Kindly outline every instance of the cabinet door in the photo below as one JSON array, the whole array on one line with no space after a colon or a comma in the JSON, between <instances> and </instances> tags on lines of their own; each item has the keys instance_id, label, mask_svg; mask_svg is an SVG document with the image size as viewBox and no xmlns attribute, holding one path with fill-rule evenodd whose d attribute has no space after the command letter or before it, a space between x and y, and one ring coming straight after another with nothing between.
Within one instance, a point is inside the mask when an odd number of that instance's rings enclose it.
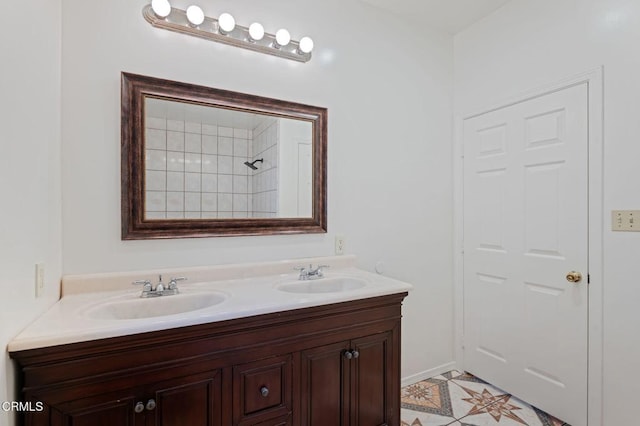
<instances>
[{"instance_id":1,"label":"cabinet door","mask_svg":"<svg viewBox=\"0 0 640 426\"><path fill-rule=\"evenodd\" d=\"M274 419L259 423L254 424L251 426L292 426L291 420L291 416L289 414L288 416L281 418Z\"/></svg>"},{"instance_id":2,"label":"cabinet door","mask_svg":"<svg viewBox=\"0 0 640 426\"><path fill-rule=\"evenodd\" d=\"M350 363L351 425L361 425L378 426L399 424L399 413L394 412L394 407L399 411L399 399L400 394L399 379L394 382L394 377L399 378L399 360L397 354L393 354L392 339L392 334L388 332L353 340L351 344L354 357Z\"/></svg>"},{"instance_id":3,"label":"cabinet door","mask_svg":"<svg viewBox=\"0 0 640 426\"><path fill-rule=\"evenodd\" d=\"M222 387L221 373L218 369L207 372L158 383L148 387L152 392L147 393L153 396L156 407L149 409L148 400L144 402L147 406L146 414L147 418L146 426L220 426L222 422Z\"/></svg>"},{"instance_id":4,"label":"cabinet door","mask_svg":"<svg viewBox=\"0 0 640 426\"><path fill-rule=\"evenodd\" d=\"M72 426L108 426L113 425L134 426L134 420L132 400L118 400L109 403L91 407L80 412L76 412L67 416L65 424Z\"/></svg>"},{"instance_id":5,"label":"cabinet door","mask_svg":"<svg viewBox=\"0 0 640 426\"><path fill-rule=\"evenodd\" d=\"M112 392L51 406L51 423L26 422L28 424L45 424L69 426L221 426L222 405L221 373L218 369L205 372L144 385L134 389Z\"/></svg>"},{"instance_id":6,"label":"cabinet door","mask_svg":"<svg viewBox=\"0 0 640 426\"><path fill-rule=\"evenodd\" d=\"M343 362L345 354L349 349L349 342L342 342L306 350L301 353L301 372L300 383L301 387L300 404L301 424L305 426L345 426L349 424L348 405L348 380L349 362Z\"/></svg>"},{"instance_id":7,"label":"cabinet door","mask_svg":"<svg viewBox=\"0 0 640 426\"><path fill-rule=\"evenodd\" d=\"M79 399L72 402L50 407L50 420L45 423L36 416L27 416L26 425L50 425L73 426L110 426L114 425L131 426L144 425L144 415L136 414L134 408L136 401L132 393L126 392L112 393L89 398Z\"/></svg>"}]
</instances>

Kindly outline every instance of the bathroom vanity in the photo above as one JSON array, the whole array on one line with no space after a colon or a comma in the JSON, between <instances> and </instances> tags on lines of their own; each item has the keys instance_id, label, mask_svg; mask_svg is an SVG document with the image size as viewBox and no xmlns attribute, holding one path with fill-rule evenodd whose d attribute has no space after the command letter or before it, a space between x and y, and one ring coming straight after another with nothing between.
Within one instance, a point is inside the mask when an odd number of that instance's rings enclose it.
<instances>
[{"instance_id":1,"label":"bathroom vanity","mask_svg":"<svg viewBox=\"0 0 640 426\"><path fill-rule=\"evenodd\" d=\"M133 318L105 306L116 306L122 298L131 297L131 291L65 295L50 311L10 344L11 357L17 361L24 401L44 403L44 411L25 413L25 425L147 425L179 426L214 425L328 425L400 426L400 340L401 304L411 285L338 264L326 277L311 281L299 281L294 273L278 274L203 282L181 286L185 290L174 298L211 291L224 295L224 301L211 306L177 314ZM280 263L271 269L290 270L291 264ZM64 315L76 316L74 325L65 322ZM155 302L139 299L127 303Z\"/></svg>"}]
</instances>

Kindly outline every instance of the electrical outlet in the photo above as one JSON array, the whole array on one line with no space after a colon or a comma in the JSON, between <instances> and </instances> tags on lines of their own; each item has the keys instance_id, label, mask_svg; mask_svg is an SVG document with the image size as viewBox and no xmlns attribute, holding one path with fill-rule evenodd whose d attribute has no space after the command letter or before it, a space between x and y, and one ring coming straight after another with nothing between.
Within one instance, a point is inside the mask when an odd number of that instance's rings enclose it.
<instances>
[{"instance_id":1,"label":"electrical outlet","mask_svg":"<svg viewBox=\"0 0 640 426\"><path fill-rule=\"evenodd\" d=\"M45 263L39 263L35 265L35 292L36 298L41 297L44 291L44 283L45 267Z\"/></svg>"},{"instance_id":2,"label":"electrical outlet","mask_svg":"<svg viewBox=\"0 0 640 426\"><path fill-rule=\"evenodd\" d=\"M612 231L631 232L640 232L640 210L616 210L612 212Z\"/></svg>"},{"instance_id":3,"label":"electrical outlet","mask_svg":"<svg viewBox=\"0 0 640 426\"><path fill-rule=\"evenodd\" d=\"M344 254L345 246L345 237L342 235L336 235L335 240L335 254L338 255L342 255Z\"/></svg>"}]
</instances>

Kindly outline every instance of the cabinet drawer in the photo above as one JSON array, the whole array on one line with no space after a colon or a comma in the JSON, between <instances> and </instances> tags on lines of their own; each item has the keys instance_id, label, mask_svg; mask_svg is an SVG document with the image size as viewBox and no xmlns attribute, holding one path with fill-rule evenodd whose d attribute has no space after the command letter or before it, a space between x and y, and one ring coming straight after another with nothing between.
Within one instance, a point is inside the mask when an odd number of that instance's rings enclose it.
<instances>
[{"instance_id":1,"label":"cabinet drawer","mask_svg":"<svg viewBox=\"0 0 640 426\"><path fill-rule=\"evenodd\" d=\"M287 355L234 366L233 371L234 407L234 424L242 425L255 424L269 418L287 415L291 410L291 378L292 368L291 355Z\"/></svg>"}]
</instances>

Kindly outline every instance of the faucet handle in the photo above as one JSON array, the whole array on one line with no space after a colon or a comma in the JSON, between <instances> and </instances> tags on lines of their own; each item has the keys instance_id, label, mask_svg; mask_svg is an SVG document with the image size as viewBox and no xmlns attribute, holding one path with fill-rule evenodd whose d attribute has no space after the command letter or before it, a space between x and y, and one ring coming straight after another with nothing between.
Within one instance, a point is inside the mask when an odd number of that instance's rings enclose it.
<instances>
[{"instance_id":1,"label":"faucet handle","mask_svg":"<svg viewBox=\"0 0 640 426\"><path fill-rule=\"evenodd\" d=\"M187 278L185 277L176 277L174 278L172 277L169 282L169 286L168 289L172 290L177 289L177 282L187 280Z\"/></svg>"},{"instance_id":2,"label":"faucet handle","mask_svg":"<svg viewBox=\"0 0 640 426\"><path fill-rule=\"evenodd\" d=\"M309 272L311 271L311 265L309 269L308 269L305 267L297 267L293 268L294 270L299 271L299 280L307 280L309 276Z\"/></svg>"},{"instance_id":3,"label":"faucet handle","mask_svg":"<svg viewBox=\"0 0 640 426\"><path fill-rule=\"evenodd\" d=\"M323 276L324 269L326 268L330 268L330 265L318 265L317 270L317 275L319 276Z\"/></svg>"},{"instance_id":4,"label":"faucet handle","mask_svg":"<svg viewBox=\"0 0 640 426\"><path fill-rule=\"evenodd\" d=\"M150 280L137 280L132 282L132 285L143 285L143 291L151 291L152 287L152 284Z\"/></svg>"}]
</instances>

